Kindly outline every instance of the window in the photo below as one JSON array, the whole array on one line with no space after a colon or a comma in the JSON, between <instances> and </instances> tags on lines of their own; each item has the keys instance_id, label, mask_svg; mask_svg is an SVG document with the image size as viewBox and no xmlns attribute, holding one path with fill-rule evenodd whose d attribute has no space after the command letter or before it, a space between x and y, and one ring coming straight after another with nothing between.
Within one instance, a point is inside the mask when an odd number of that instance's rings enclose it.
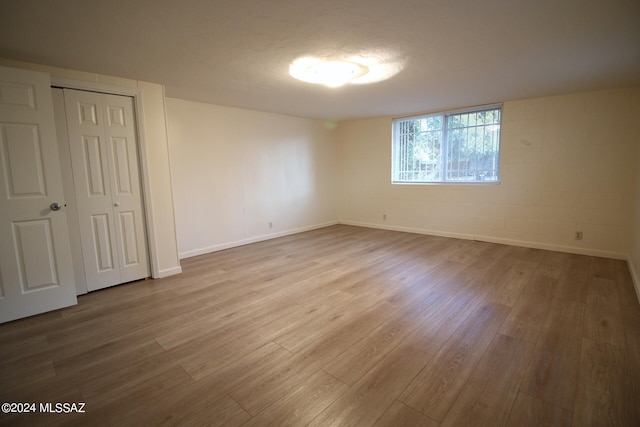
<instances>
[{"instance_id":1,"label":"window","mask_svg":"<svg viewBox=\"0 0 640 427\"><path fill-rule=\"evenodd\" d=\"M393 120L392 179L393 183L440 183L444 182L465 183L494 183L499 181L499 157L501 114L501 107L492 106L479 109L443 114L419 116Z\"/></svg>"}]
</instances>

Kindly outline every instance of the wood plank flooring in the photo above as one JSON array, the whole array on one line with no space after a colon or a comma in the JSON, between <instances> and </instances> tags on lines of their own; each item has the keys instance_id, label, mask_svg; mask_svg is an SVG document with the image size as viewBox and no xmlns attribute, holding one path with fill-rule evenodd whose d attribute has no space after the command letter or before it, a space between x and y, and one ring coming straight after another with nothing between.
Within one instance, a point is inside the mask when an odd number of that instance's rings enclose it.
<instances>
[{"instance_id":1,"label":"wood plank flooring","mask_svg":"<svg viewBox=\"0 0 640 427\"><path fill-rule=\"evenodd\" d=\"M0 414L0 425L72 425L383 426L640 426L640 310L626 262L502 245L347 226L334 226L183 260L183 274L165 279L136 282L81 296L78 306L0 325L0 402L64 403L85 402L84 414Z\"/></svg>"}]
</instances>

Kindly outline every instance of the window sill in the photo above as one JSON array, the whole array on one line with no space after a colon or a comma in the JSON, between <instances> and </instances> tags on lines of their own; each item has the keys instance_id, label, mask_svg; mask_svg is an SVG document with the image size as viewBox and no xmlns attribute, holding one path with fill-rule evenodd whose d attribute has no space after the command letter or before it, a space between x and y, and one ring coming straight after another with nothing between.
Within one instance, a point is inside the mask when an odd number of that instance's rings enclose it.
<instances>
[{"instance_id":1,"label":"window sill","mask_svg":"<svg viewBox=\"0 0 640 427\"><path fill-rule=\"evenodd\" d=\"M448 186L495 186L500 185L501 181L485 181L467 182L455 181L433 182L406 182L392 181L391 183L392 185L413 186L439 186L443 185Z\"/></svg>"}]
</instances>

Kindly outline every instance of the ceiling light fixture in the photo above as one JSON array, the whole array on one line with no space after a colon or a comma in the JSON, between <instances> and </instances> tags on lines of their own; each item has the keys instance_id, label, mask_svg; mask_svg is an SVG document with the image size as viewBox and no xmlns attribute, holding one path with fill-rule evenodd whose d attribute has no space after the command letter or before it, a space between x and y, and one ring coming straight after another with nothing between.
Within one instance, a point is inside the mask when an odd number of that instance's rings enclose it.
<instances>
[{"instance_id":1,"label":"ceiling light fixture","mask_svg":"<svg viewBox=\"0 0 640 427\"><path fill-rule=\"evenodd\" d=\"M367 74L369 69L365 66L351 61L340 61L336 60L328 61L305 57L293 62L290 67L290 75L299 80L311 83L322 84L331 87L338 87L343 85L352 80Z\"/></svg>"},{"instance_id":2,"label":"ceiling light fixture","mask_svg":"<svg viewBox=\"0 0 640 427\"><path fill-rule=\"evenodd\" d=\"M401 71L404 67L404 60L396 57L388 52L381 51L377 52L367 51L361 53L336 59L329 56L315 57L308 56L299 58L291 63L289 69L289 74L296 79L310 83L321 84L331 87L337 87L347 84L366 84L373 83L388 79Z\"/></svg>"}]
</instances>

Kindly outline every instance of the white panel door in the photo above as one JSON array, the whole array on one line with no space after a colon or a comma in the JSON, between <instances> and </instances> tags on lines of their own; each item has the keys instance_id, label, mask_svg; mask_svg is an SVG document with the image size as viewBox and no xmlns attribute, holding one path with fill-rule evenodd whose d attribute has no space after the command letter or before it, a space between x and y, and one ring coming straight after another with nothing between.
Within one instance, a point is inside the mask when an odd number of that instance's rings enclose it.
<instances>
[{"instance_id":1,"label":"white panel door","mask_svg":"<svg viewBox=\"0 0 640 427\"><path fill-rule=\"evenodd\" d=\"M142 198L138 156L138 148L133 110L133 99L129 97L110 95L102 95L106 115L105 126L105 133L107 144L109 148L108 157L111 170L109 175L112 187L117 250L121 277L119 282L128 282L150 276Z\"/></svg>"},{"instance_id":2,"label":"white panel door","mask_svg":"<svg viewBox=\"0 0 640 427\"><path fill-rule=\"evenodd\" d=\"M76 304L76 297L59 159L49 77L47 74L0 67L0 319L0 323Z\"/></svg>"},{"instance_id":3,"label":"white panel door","mask_svg":"<svg viewBox=\"0 0 640 427\"><path fill-rule=\"evenodd\" d=\"M86 278L89 291L148 277L149 271L137 151L136 132L133 111L133 100L128 97L65 89L64 96L71 157Z\"/></svg>"}]
</instances>

